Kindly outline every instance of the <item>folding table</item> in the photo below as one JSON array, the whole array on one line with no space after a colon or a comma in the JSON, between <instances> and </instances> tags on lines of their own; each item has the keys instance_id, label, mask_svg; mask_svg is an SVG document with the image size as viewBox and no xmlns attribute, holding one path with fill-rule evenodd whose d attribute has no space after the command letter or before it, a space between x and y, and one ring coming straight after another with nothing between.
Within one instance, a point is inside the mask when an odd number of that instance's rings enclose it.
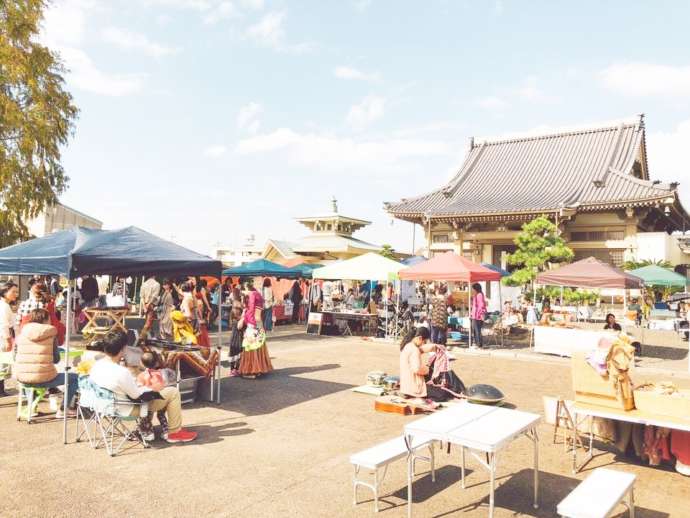
<instances>
[{"instance_id":1,"label":"folding table","mask_svg":"<svg viewBox=\"0 0 690 518\"><path fill-rule=\"evenodd\" d=\"M86 316L88 321L82 330L82 334L89 334L104 335L111 331L120 330L126 333L125 318L129 312L128 308L86 308L83 311ZM113 323L103 326L98 324L98 320L110 320Z\"/></svg>"},{"instance_id":2,"label":"folding table","mask_svg":"<svg viewBox=\"0 0 690 518\"><path fill-rule=\"evenodd\" d=\"M541 415L514 410L463 402L413 422L405 426L405 435L409 453L408 460L408 517L411 516L412 500L412 479L411 466L416 453L410 448L414 435L423 435L429 438L461 446L461 475L462 487L465 488L465 449L469 452L479 463L489 471L490 483L489 517L493 518L494 504L494 494L498 452L524 434L533 442L534 454L534 507L538 509L538 443L537 426L541 419ZM481 453L486 454L486 461L479 457Z\"/></svg>"}]
</instances>

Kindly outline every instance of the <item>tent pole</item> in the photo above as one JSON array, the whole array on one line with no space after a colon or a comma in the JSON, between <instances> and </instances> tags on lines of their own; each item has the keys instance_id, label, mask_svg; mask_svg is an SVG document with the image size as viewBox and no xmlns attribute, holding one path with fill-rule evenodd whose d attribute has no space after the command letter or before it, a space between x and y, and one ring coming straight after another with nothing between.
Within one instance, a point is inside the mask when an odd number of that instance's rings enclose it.
<instances>
[{"instance_id":1,"label":"tent pole","mask_svg":"<svg viewBox=\"0 0 690 518\"><path fill-rule=\"evenodd\" d=\"M65 393L63 401L63 444L67 444L67 415L68 403L69 403L67 395L69 372L69 355L70 349L71 327L72 320L71 315L72 311L71 304L71 281L68 277L66 304L66 328L65 353L64 376ZM29 412L31 412L31 408L29 408Z\"/></svg>"},{"instance_id":2,"label":"tent pole","mask_svg":"<svg viewBox=\"0 0 690 518\"><path fill-rule=\"evenodd\" d=\"M502 309L503 305L502 300L501 279L500 277L498 282L499 304L499 321L501 325L499 327L501 334L501 346L503 349L504 345L503 319Z\"/></svg>"},{"instance_id":3,"label":"tent pole","mask_svg":"<svg viewBox=\"0 0 690 518\"><path fill-rule=\"evenodd\" d=\"M468 290L468 320L469 324L468 343L468 347L472 347L472 322L471 313L472 315L471 308L471 286L469 280L467 284Z\"/></svg>"},{"instance_id":4,"label":"tent pole","mask_svg":"<svg viewBox=\"0 0 690 518\"><path fill-rule=\"evenodd\" d=\"M313 286L315 281L312 275L312 281L309 286L308 296L307 307L307 312L305 326L305 331L308 330L309 322L309 316L311 312L312 304L312 298Z\"/></svg>"},{"instance_id":5,"label":"tent pole","mask_svg":"<svg viewBox=\"0 0 690 518\"><path fill-rule=\"evenodd\" d=\"M389 337L388 330L388 280L386 279L384 294L385 300L385 316L386 314L385 323L385 336L386 340Z\"/></svg>"},{"instance_id":6,"label":"tent pole","mask_svg":"<svg viewBox=\"0 0 690 518\"><path fill-rule=\"evenodd\" d=\"M218 361L217 370L217 381L216 400L219 405L221 401L221 388L222 368L221 364L222 344L222 297L223 293L222 278L222 274L219 279L218 294L218 331L217 354ZM213 383L211 388L213 392ZM213 399L213 393L212 394L212 401Z\"/></svg>"}]
</instances>

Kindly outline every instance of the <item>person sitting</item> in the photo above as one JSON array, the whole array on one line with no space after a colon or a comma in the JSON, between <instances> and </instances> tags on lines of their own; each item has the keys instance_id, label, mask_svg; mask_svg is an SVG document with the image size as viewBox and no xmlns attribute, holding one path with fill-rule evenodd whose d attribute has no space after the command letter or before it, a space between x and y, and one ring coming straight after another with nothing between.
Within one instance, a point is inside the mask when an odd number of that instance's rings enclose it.
<instances>
[{"instance_id":1,"label":"person sitting","mask_svg":"<svg viewBox=\"0 0 690 518\"><path fill-rule=\"evenodd\" d=\"M57 344L57 338L58 330L50 324L50 315L46 309L38 308L30 311L27 322L23 327L16 340L17 352L15 363L15 376L18 382L40 388L56 388L65 384L65 378L64 373L58 373L54 365L60 361L60 356ZM75 397L78 386L78 375L74 373L68 373L65 395L68 403L67 416L76 417L76 406ZM56 418L63 418L62 408L56 413Z\"/></svg>"},{"instance_id":2,"label":"person sitting","mask_svg":"<svg viewBox=\"0 0 690 518\"><path fill-rule=\"evenodd\" d=\"M164 368L164 363L161 357L154 351L145 351L141 357L141 363L145 370L138 375L137 382L140 386L147 387L159 393L166 387L174 385L176 376L174 372L170 369ZM146 419L142 419L140 426L140 430L145 436L146 440L152 440L155 438L151 420L153 414L149 414ZM161 435L165 435L168 431L168 422L164 410L159 410L156 414L162 431Z\"/></svg>"},{"instance_id":3,"label":"person sitting","mask_svg":"<svg viewBox=\"0 0 690 518\"><path fill-rule=\"evenodd\" d=\"M448 396L444 391L432 385L427 385L426 378L430 370L427 364L423 363L422 354L436 351L436 345L428 343L430 335L429 331L425 326L411 330L401 343L400 364L400 393L407 398L411 398L421 404L430 404L435 408L434 401L444 401Z\"/></svg>"},{"instance_id":4,"label":"person sitting","mask_svg":"<svg viewBox=\"0 0 690 518\"><path fill-rule=\"evenodd\" d=\"M611 313L610 313L606 315L606 323L604 327L604 330L608 330L617 331L619 332L623 330L622 329L620 325L616 322L616 320L615 316Z\"/></svg>"},{"instance_id":5,"label":"person sitting","mask_svg":"<svg viewBox=\"0 0 690 518\"><path fill-rule=\"evenodd\" d=\"M151 392L151 388L138 386L136 380L133 375L127 368L120 365L127 339L126 335L120 331L115 331L107 334L103 340L103 346L106 357L96 362L91 369L89 376L93 383L114 393L119 400L137 400L147 392ZM149 411L154 412L165 410L169 425L169 431L162 436L167 443L190 442L197 438L197 433L185 430L182 425L181 400L179 390L175 387L164 387L159 393L162 399L154 399L149 402ZM130 416L139 416L140 406L120 404L119 411Z\"/></svg>"}]
</instances>

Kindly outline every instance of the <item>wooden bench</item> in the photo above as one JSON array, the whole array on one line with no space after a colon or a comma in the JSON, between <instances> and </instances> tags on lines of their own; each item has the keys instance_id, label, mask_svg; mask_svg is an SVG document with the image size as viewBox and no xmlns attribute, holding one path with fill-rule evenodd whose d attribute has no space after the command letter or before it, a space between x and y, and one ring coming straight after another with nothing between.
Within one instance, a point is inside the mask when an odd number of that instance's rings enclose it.
<instances>
[{"instance_id":1,"label":"wooden bench","mask_svg":"<svg viewBox=\"0 0 690 518\"><path fill-rule=\"evenodd\" d=\"M607 518L621 502L628 507L630 518L635 518L633 488L636 477L634 474L602 468L598 468L582 482L562 501L557 505L557 511L560 516L570 518Z\"/></svg>"},{"instance_id":2,"label":"wooden bench","mask_svg":"<svg viewBox=\"0 0 690 518\"><path fill-rule=\"evenodd\" d=\"M375 511L378 512L379 485L384 481L389 464L403 458L408 458L409 452L404 436L400 436L357 453L350 456L350 462L354 467L354 505L358 505L357 492L358 486L363 486L372 490L374 494ZM435 481L435 471L433 446L435 441L427 439L415 437L411 446L415 452L428 446L430 453L429 457L416 457L430 462L432 477L432 481ZM373 471L374 479L373 484L357 479L361 467ZM383 475L379 477L379 468L384 468ZM412 472L414 473L414 458L413 458Z\"/></svg>"}]
</instances>

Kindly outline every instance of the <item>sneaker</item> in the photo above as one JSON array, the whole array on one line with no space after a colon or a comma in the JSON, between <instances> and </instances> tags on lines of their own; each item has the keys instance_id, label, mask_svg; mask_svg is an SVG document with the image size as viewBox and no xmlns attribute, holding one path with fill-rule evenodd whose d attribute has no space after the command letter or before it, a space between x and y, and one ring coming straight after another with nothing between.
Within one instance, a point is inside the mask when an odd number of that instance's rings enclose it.
<instances>
[{"instance_id":1,"label":"sneaker","mask_svg":"<svg viewBox=\"0 0 690 518\"><path fill-rule=\"evenodd\" d=\"M153 431L147 431L145 432L141 430L137 430L140 436L143 440L147 442L151 442L155 440L155 435Z\"/></svg>"},{"instance_id":2,"label":"sneaker","mask_svg":"<svg viewBox=\"0 0 690 518\"><path fill-rule=\"evenodd\" d=\"M198 434L195 432L188 431L181 428L179 431L171 433L166 434L164 440L168 443L181 443L190 442L196 439Z\"/></svg>"},{"instance_id":3,"label":"sneaker","mask_svg":"<svg viewBox=\"0 0 690 518\"><path fill-rule=\"evenodd\" d=\"M230 377L238 377L240 375L238 370L233 369L233 370L230 371Z\"/></svg>"}]
</instances>

